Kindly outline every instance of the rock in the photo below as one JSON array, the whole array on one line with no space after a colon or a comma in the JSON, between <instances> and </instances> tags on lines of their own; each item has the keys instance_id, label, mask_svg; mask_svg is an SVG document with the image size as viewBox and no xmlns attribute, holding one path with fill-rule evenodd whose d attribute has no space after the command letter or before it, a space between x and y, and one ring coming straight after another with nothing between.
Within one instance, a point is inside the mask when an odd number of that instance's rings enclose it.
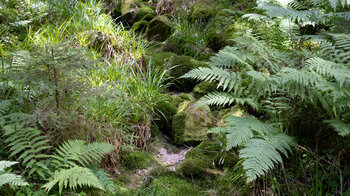
<instances>
[{"instance_id":1,"label":"rock","mask_svg":"<svg viewBox=\"0 0 350 196\"><path fill-rule=\"evenodd\" d=\"M183 91L183 92L190 91L191 91L198 82L194 80L190 79L179 78L188 72L196 68L203 67L209 67L208 63L196 60L193 58L189 56L177 56L172 63L175 67L170 70L169 71L169 75L175 79L174 84L172 88Z\"/></svg>"},{"instance_id":2,"label":"rock","mask_svg":"<svg viewBox=\"0 0 350 196\"><path fill-rule=\"evenodd\" d=\"M157 41L164 41L168 38L171 33L171 22L169 18L165 15L158 15L150 21L147 29L146 32L148 38Z\"/></svg>"},{"instance_id":3,"label":"rock","mask_svg":"<svg viewBox=\"0 0 350 196\"><path fill-rule=\"evenodd\" d=\"M190 19L193 21L197 20L197 21L201 20L208 21L215 16L218 11L225 8L225 4L223 1L203 0L197 0L195 4L193 6L191 10Z\"/></svg>"},{"instance_id":4,"label":"rock","mask_svg":"<svg viewBox=\"0 0 350 196\"><path fill-rule=\"evenodd\" d=\"M135 31L141 33L145 33L148 25L148 22L143 20L136 22L133 24L133 29L135 29Z\"/></svg>"},{"instance_id":5,"label":"rock","mask_svg":"<svg viewBox=\"0 0 350 196\"><path fill-rule=\"evenodd\" d=\"M164 176L159 176L152 181L150 185L151 188L147 188L143 193L147 195L160 195L175 196L188 195L195 196L199 196L201 191L200 187L199 187L193 183L181 177L174 175L166 175Z\"/></svg>"},{"instance_id":6,"label":"rock","mask_svg":"<svg viewBox=\"0 0 350 196\"><path fill-rule=\"evenodd\" d=\"M121 4L121 10L120 8L121 17L121 21L124 22L129 25L132 25L135 21L137 11L142 4L142 1L140 0L123 0Z\"/></svg>"},{"instance_id":7,"label":"rock","mask_svg":"<svg viewBox=\"0 0 350 196\"><path fill-rule=\"evenodd\" d=\"M224 126L225 117L226 119L229 116L244 117L244 110L238 105L236 105L229 108L223 109L216 111L217 113L216 117L219 121L217 125L220 126Z\"/></svg>"},{"instance_id":8,"label":"rock","mask_svg":"<svg viewBox=\"0 0 350 196\"><path fill-rule=\"evenodd\" d=\"M175 53L169 52L165 52L153 53L154 52L147 54L146 59L147 64L150 60L151 62L151 66L164 69L168 69L172 66L173 62L177 55Z\"/></svg>"},{"instance_id":9,"label":"rock","mask_svg":"<svg viewBox=\"0 0 350 196\"><path fill-rule=\"evenodd\" d=\"M144 169L155 163L157 163L156 162L153 155L151 153L138 151L129 151L121 157L121 161L123 166L128 169Z\"/></svg>"},{"instance_id":10,"label":"rock","mask_svg":"<svg viewBox=\"0 0 350 196\"><path fill-rule=\"evenodd\" d=\"M178 95L180 96L179 97L184 101L195 101L195 99L192 93L182 93Z\"/></svg>"},{"instance_id":11,"label":"rock","mask_svg":"<svg viewBox=\"0 0 350 196\"><path fill-rule=\"evenodd\" d=\"M209 45L211 48L217 51L219 50L226 45L230 44L230 40L234 38L234 34L235 30L233 25L235 20L241 16L242 14L241 12L233 11L229 9L224 9L220 11L219 11L211 21L208 28L208 35L207 33L208 38L206 39L210 40Z\"/></svg>"},{"instance_id":12,"label":"rock","mask_svg":"<svg viewBox=\"0 0 350 196\"><path fill-rule=\"evenodd\" d=\"M213 118L209 107L205 105L203 106L197 106L194 102L188 101L184 101L179 107L177 113L173 118L172 127L172 135L174 139L174 143L177 145L182 145L185 143L197 143L206 139L207 139L207 132L209 128L211 128L213 122Z\"/></svg>"},{"instance_id":13,"label":"rock","mask_svg":"<svg viewBox=\"0 0 350 196\"><path fill-rule=\"evenodd\" d=\"M220 174L216 167L221 159L222 155L223 155L222 150L224 148L219 141L209 140L205 140L186 154L185 160L180 166L180 170L184 175L189 177L204 178L208 176L211 177L215 177Z\"/></svg>"},{"instance_id":14,"label":"rock","mask_svg":"<svg viewBox=\"0 0 350 196\"><path fill-rule=\"evenodd\" d=\"M194 87L193 92L194 94L197 99L209 93L217 90L217 84L214 82L204 81L198 84Z\"/></svg>"},{"instance_id":15,"label":"rock","mask_svg":"<svg viewBox=\"0 0 350 196\"><path fill-rule=\"evenodd\" d=\"M155 10L148 6L144 6L138 9L137 10L135 18L136 21L140 21L143 20L148 22L152 20L156 15Z\"/></svg>"},{"instance_id":16,"label":"rock","mask_svg":"<svg viewBox=\"0 0 350 196\"><path fill-rule=\"evenodd\" d=\"M157 119L155 122L157 125L160 131L166 135L171 136L172 124L172 120L174 116L177 112L177 108L171 96L168 96L166 101L164 102L160 102L156 107L157 115Z\"/></svg>"}]
</instances>

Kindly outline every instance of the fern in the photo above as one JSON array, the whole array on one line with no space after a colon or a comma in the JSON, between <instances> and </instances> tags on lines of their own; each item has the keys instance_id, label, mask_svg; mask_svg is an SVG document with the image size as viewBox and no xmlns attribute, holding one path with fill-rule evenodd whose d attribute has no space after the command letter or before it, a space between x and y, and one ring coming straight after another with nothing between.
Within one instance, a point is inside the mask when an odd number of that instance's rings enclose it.
<instances>
[{"instance_id":1,"label":"fern","mask_svg":"<svg viewBox=\"0 0 350 196\"><path fill-rule=\"evenodd\" d=\"M268 124L262 122L250 116L243 118L232 116L230 116L225 119L224 127L219 127L209 130L210 133L225 133L227 142L226 149L228 150L235 147L242 147L239 151L239 158L244 160L242 163L244 170L246 171L247 181L250 182L263 175L275 166L273 164L282 163L282 158L281 153L286 156L288 156L288 151L291 151L291 147L294 143L293 139L281 132L276 128Z\"/></svg>"},{"instance_id":2,"label":"fern","mask_svg":"<svg viewBox=\"0 0 350 196\"><path fill-rule=\"evenodd\" d=\"M337 131L339 135L344 136L346 136L350 134L350 123L345 123L342 121L338 119L333 119L335 120L326 120L323 122L327 123Z\"/></svg>"},{"instance_id":3,"label":"fern","mask_svg":"<svg viewBox=\"0 0 350 196\"><path fill-rule=\"evenodd\" d=\"M43 187L48 193L57 183L59 187L59 193L61 194L63 189L69 188L70 189L75 190L79 187L85 186L98 188L104 190L104 188L100 181L94 173L88 168L76 166L68 169L62 169L58 171L54 172L53 179L41 187Z\"/></svg>"},{"instance_id":4,"label":"fern","mask_svg":"<svg viewBox=\"0 0 350 196\"><path fill-rule=\"evenodd\" d=\"M6 172L5 169L12 166L13 165L18 163L19 162L5 161L0 161L0 189L3 185L8 184L9 184L17 186L24 186L28 185L28 183L24 181L22 177L18 175L10 173L11 172Z\"/></svg>"},{"instance_id":5,"label":"fern","mask_svg":"<svg viewBox=\"0 0 350 196\"><path fill-rule=\"evenodd\" d=\"M54 169L55 167L55 173L51 177L47 183L43 186L48 193L57 183L58 183L60 195L62 190L68 188L74 190L78 187L82 187L85 186L98 188L105 191L105 188L111 192L113 188L106 174L99 170L87 168L93 164L99 163L104 156L110 153L114 150L114 146L110 144L106 143L100 143L96 142L85 145L86 142L81 140L70 140L65 142L56 149L56 154L52 156L52 160L51 162Z\"/></svg>"},{"instance_id":6,"label":"fern","mask_svg":"<svg viewBox=\"0 0 350 196\"><path fill-rule=\"evenodd\" d=\"M9 157L17 157L18 160L21 160L21 164L25 166L23 172L28 174L30 176L35 173L44 179L47 177L46 173L49 173L49 170L45 164L40 160L51 157L48 155L41 152L51 148L50 144L48 146L49 141L46 137L41 135L41 131L33 128L25 128L18 124L10 124L12 125L7 125L3 127L4 130L3 135L6 137L5 142L10 151Z\"/></svg>"},{"instance_id":7,"label":"fern","mask_svg":"<svg viewBox=\"0 0 350 196\"><path fill-rule=\"evenodd\" d=\"M100 143L96 142L85 145L85 141L79 140L70 140L65 142L60 146L56 149L56 153L53 157L52 163L55 167L60 168L66 168L78 166L89 166L91 163L100 162L102 157L110 153L114 150L114 146L110 144L106 143Z\"/></svg>"}]
</instances>

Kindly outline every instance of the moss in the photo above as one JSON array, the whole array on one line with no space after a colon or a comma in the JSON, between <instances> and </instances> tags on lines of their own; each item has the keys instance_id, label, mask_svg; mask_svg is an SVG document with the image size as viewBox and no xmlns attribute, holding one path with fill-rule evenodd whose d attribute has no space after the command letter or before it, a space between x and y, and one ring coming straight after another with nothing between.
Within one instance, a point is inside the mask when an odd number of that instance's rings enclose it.
<instances>
[{"instance_id":1,"label":"moss","mask_svg":"<svg viewBox=\"0 0 350 196\"><path fill-rule=\"evenodd\" d=\"M174 68L169 71L169 75L173 77L175 79L177 79L172 87L173 88L183 91L192 91L193 87L198 83L194 80L190 79L185 79L179 78L188 72L196 68L201 67L208 67L209 65L208 63L196 60L193 58L189 56L179 56L174 59L173 64Z\"/></svg>"},{"instance_id":2,"label":"moss","mask_svg":"<svg viewBox=\"0 0 350 196\"><path fill-rule=\"evenodd\" d=\"M209 94L207 93L212 92L216 90L217 90L217 86L214 82L204 81L198 84L194 87L193 92L195 96L197 99L203 96L204 95Z\"/></svg>"},{"instance_id":3,"label":"moss","mask_svg":"<svg viewBox=\"0 0 350 196\"><path fill-rule=\"evenodd\" d=\"M133 29L137 30L135 31L138 32L144 33L146 31L148 24L148 22L147 21L141 20L142 21L135 22L133 25Z\"/></svg>"},{"instance_id":4,"label":"moss","mask_svg":"<svg viewBox=\"0 0 350 196\"><path fill-rule=\"evenodd\" d=\"M190 176L198 178L201 178L213 176L217 175L218 172L214 169L216 169L215 165L216 165L219 159L217 158L221 151L223 147L216 141L215 141L206 140L202 142L197 146L186 154L186 158L184 162L182 163L180 167L180 171L186 176Z\"/></svg>"},{"instance_id":5,"label":"moss","mask_svg":"<svg viewBox=\"0 0 350 196\"><path fill-rule=\"evenodd\" d=\"M187 101L195 101L195 100L194 96L190 93L182 93L184 94L180 94L179 96L182 100Z\"/></svg>"},{"instance_id":6,"label":"moss","mask_svg":"<svg viewBox=\"0 0 350 196\"><path fill-rule=\"evenodd\" d=\"M200 195L200 188L194 184L187 181L176 176L160 176L152 181L152 183L143 191L143 195L149 195L147 194L158 195L176 196L185 195L192 195L192 196L196 195Z\"/></svg>"},{"instance_id":7,"label":"moss","mask_svg":"<svg viewBox=\"0 0 350 196\"><path fill-rule=\"evenodd\" d=\"M198 57L201 53L203 49L198 45L198 39L192 35L188 35L189 32L180 31L173 35L167 39L165 45L164 43L163 49L164 51L168 51L176 53L179 55L187 55L193 57Z\"/></svg>"},{"instance_id":8,"label":"moss","mask_svg":"<svg viewBox=\"0 0 350 196\"><path fill-rule=\"evenodd\" d=\"M188 158L181 164L180 169L180 170L183 174L184 175L188 177L202 177L204 172L207 167L208 163L207 165L206 160L200 159L194 159Z\"/></svg>"},{"instance_id":9,"label":"moss","mask_svg":"<svg viewBox=\"0 0 350 196\"><path fill-rule=\"evenodd\" d=\"M184 101L181 97L177 96L173 96L173 101L176 107L180 107L178 106Z\"/></svg>"},{"instance_id":10,"label":"moss","mask_svg":"<svg viewBox=\"0 0 350 196\"><path fill-rule=\"evenodd\" d=\"M162 41L166 40L169 36L171 32L171 22L169 18L167 16L163 15L158 15L150 21L147 29L146 32L148 38L154 40L158 41Z\"/></svg>"},{"instance_id":11,"label":"moss","mask_svg":"<svg viewBox=\"0 0 350 196\"><path fill-rule=\"evenodd\" d=\"M147 21L151 21L156 15L155 10L152 8L148 6L144 6L138 9L135 17L136 21L144 20Z\"/></svg>"},{"instance_id":12,"label":"moss","mask_svg":"<svg viewBox=\"0 0 350 196\"><path fill-rule=\"evenodd\" d=\"M177 56L175 53L169 52L162 52L158 53L149 53L146 57L146 62L147 62L151 61L151 65L154 67L156 67L160 68L167 69L171 66L173 59Z\"/></svg>"},{"instance_id":13,"label":"moss","mask_svg":"<svg viewBox=\"0 0 350 196\"><path fill-rule=\"evenodd\" d=\"M177 145L182 145L184 142L183 133L184 135L185 128L184 126L186 119L187 116L185 112L181 112L179 113L178 113L174 116L172 126L172 135L174 139L174 143Z\"/></svg>"},{"instance_id":14,"label":"moss","mask_svg":"<svg viewBox=\"0 0 350 196\"><path fill-rule=\"evenodd\" d=\"M134 151L130 151L121 157L122 166L128 169L143 169L148 167L153 163L155 162L154 158L152 154L146 152Z\"/></svg>"},{"instance_id":15,"label":"moss","mask_svg":"<svg viewBox=\"0 0 350 196\"><path fill-rule=\"evenodd\" d=\"M172 97L170 95L166 98L168 99L164 102L160 102L156 107L158 120L156 120L156 124L157 124L160 131L165 134L169 136L171 136L171 132L172 128L171 126L172 124L172 120L177 111L177 108L174 102Z\"/></svg>"},{"instance_id":16,"label":"moss","mask_svg":"<svg viewBox=\"0 0 350 196\"><path fill-rule=\"evenodd\" d=\"M241 16L241 12L236 12L228 9L224 9L220 11L219 11L211 21L209 25L208 30L207 39L210 40L209 45L212 49L217 50L221 49L223 47L228 44L231 39L233 38L235 30L232 26L235 20L239 18Z\"/></svg>"},{"instance_id":17,"label":"moss","mask_svg":"<svg viewBox=\"0 0 350 196\"><path fill-rule=\"evenodd\" d=\"M190 143L194 144L206 139L207 137L207 131L212 125L212 117L210 109L208 106L196 106L195 103L189 101L185 101L179 105L178 109L178 113L174 116L173 120L172 129L172 133L174 140L175 145L182 145L185 143Z\"/></svg>"},{"instance_id":18,"label":"moss","mask_svg":"<svg viewBox=\"0 0 350 196\"><path fill-rule=\"evenodd\" d=\"M212 1L214 0L197 0L193 7L192 6L190 17L192 21L198 20L203 20L208 21L215 16L218 11L225 8L225 5L222 0Z\"/></svg>"}]
</instances>

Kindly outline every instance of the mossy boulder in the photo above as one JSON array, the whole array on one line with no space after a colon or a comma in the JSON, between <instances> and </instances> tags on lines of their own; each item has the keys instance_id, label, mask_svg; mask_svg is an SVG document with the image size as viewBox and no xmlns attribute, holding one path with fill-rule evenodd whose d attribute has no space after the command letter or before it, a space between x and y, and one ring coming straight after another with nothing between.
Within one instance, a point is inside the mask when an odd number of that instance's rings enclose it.
<instances>
[{"instance_id":1,"label":"mossy boulder","mask_svg":"<svg viewBox=\"0 0 350 196\"><path fill-rule=\"evenodd\" d=\"M208 177L215 177L219 173L216 169L216 167L222 159L220 158L222 153L223 147L219 141L209 140L205 140L186 154L185 160L180 167L180 171L186 176L201 178Z\"/></svg>"},{"instance_id":2,"label":"mossy boulder","mask_svg":"<svg viewBox=\"0 0 350 196\"><path fill-rule=\"evenodd\" d=\"M172 88L183 91L183 92L190 91L191 91L198 82L196 80L180 78L182 76L192 70L201 67L209 67L208 63L196 60L193 58L189 56L177 56L172 63L175 67L170 70L169 71L169 75L175 79L174 84Z\"/></svg>"},{"instance_id":3,"label":"mossy boulder","mask_svg":"<svg viewBox=\"0 0 350 196\"><path fill-rule=\"evenodd\" d=\"M174 98L169 95L166 100L165 102L161 102L156 106L157 116L157 120L155 121L160 131L165 134L169 136L171 136L172 125L172 121L174 116L177 112L177 108L173 99Z\"/></svg>"},{"instance_id":4,"label":"mossy boulder","mask_svg":"<svg viewBox=\"0 0 350 196\"><path fill-rule=\"evenodd\" d=\"M136 21L144 20L147 21L151 21L156 15L156 14L155 10L151 7L147 6L144 6L138 9L137 10L135 18Z\"/></svg>"},{"instance_id":5,"label":"mossy boulder","mask_svg":"<svg viewBox=\"0 0 350 196\"><path fill-rule=\"evenodd\" d=\"M129 169L144 169L155 163L156 163L156 161L154 157L151 153L138 151L130 151L121 156L121 162L124 168Z\"/></svg>"},{"instance_id":6,"label":"mossy boulder","mask_svg":"<svg viewBox=\"0 0 350 196\"><path fill-rule=\"evenodd\" d=\"M193 6L191 10L190 17L191 20L193 21L197 20L197 21L201 20L208 21L215 16L218 11L225 8L226 4L224 0L214 0L216 1L210 0L197 0L195 4Z\"/></svg>"},{"instance_id":7,"label":"mossy boulder","mask_svg":"<svg viewBox=\"0 0 350 196\"><path fill-rule=\"evenodd\" d=\"M237 11L233 11L229 9L222 9L221 11L217 12L215 16L211 21L209 25L208 30L207 39L210 40L209 45L211 48L217 51L226 45L230 43L230 40L234 38L234 34L235 30L233 27L234 21L239 18L242 14L241 12Z\"/></svg>"},{"instance_id":8,"label":"mossy boulder","mask_svg":"<svg viewBox=\"0 0 350 196\"><path fill-rule=\"evenodd\" d=\"M161 52L157 53L151 52L146 55L146 62L152 61L151 62L151 66L164 69L168 69L172 66L173 62L177 55L175 53L169 52Z\"/></svg>"},{"instance_id":9,"label":"mossy boulder","mask_svg":"<svg viewBox=\"0 0 350 196\"><path fill-rule=\"evenodd\" d=\"M214 82L204 81L200 83L195 86L193 90L194 95L197 99L209 93L217 90L217 84Z\"/></svg>"},{"instance_id":10,"label":"mossy boulder","mask_svg":"<svg viewBox=\"0 0 350 196\"><path fill-rule=\"evenodd\" d=\"M187 180L174 175L168 175L164 176L160 176L154 179L151 183L143 192L143 194L150 195L161 195L174 196L189 195L193 196L200 195L200 187L188 181Z\"/></svg>"},{"instance_id":11,"label":"mossy boulder","mask_svg":"<svg viewBox=\"0 0 350 196\"><path fill-rule=\"evenodd\" d=\"M168 38L171 33L171 22L169 18L165 15L158 15L149 22L146 32L148 38L157 41L164 41Z\"/></svg>"},{"instance_id":12,"label":"mossy boulder","mask_svg":"<svg viewBox=\"0 0 350 196\"><path fill-rule=\"evenodd\" d=\"M143 20L136 22L133 24L133 29L137 30L135 31L141 33L147 32L146 31L146 30L148 26L148 22Z\"/></svg>"},{"instance_id":13,"label":"mossy boulder","mask_svg":"<svg viewBox=\"0 0 350 196\"><path fill-rule=\"evenodd\" d=\"M199 143L207 138L207 132L209 128L211 128L213 122L213 118L209 107L205 105L203 106L197 106L194 102L188 101L184 101L179 107L177 113L173 118L172 127L172 135L174 139L174 143L177 145L182 145L185 143Z\"/></svg>"},{"instance_id":14,"label":"mossy boulder","mask_svg":"<svg viewBox=\"0 0 350 196\"><path fill-rule=\"evenodd\" d=\"M137 11L142 4L142 1L140 0L123 0L120 6L121 6L120 11L121 15L120 19L123 23L124 22L129 25L132 25L135 21Z\"/></svg>"},{"instance_id":15,"label":"mossy boulder","mask_svg":"<svg viewBox=\"0 0 350 196\"><path fill-rule=\"evenodd\" d=\"M216 115L219 120L219 121L218 125L220 126L224 124L225 119L230 116L241 117L245 116L244 115L244 110L238 105L236 105L229 108L223 109L217 112L219 113Z\"/></svg>"},{"instance_id":16,"label":"mossy boulder","mask_svg":"<svg viewBox=\"0 0 350 196\"><path fill-rule=\"evenodd\" d=\"M192 93L181 93L183 94L179 94L179 98L181 98L181 100L186 101L195 101L195 99Z\"/></svg>"}]
</instances>

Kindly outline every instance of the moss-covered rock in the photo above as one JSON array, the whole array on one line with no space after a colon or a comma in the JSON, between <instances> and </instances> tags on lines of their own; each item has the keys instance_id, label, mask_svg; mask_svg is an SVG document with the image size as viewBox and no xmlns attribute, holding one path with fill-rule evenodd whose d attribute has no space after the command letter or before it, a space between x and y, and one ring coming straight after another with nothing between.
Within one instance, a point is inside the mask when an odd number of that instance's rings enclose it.
<instances>
[{"instance_id":1,"label":"moss-covered rock","mask_svg":"<svg viewBox=\"0 0 350 196\"><path fill-rule=\"evenodd\" d=\"M190 196L200 195L200 188L196 185L186 180L173 175L168 175L164 176L160 176L154 179L150 185L142 192L148 196L147 192L148 193L152 195L162 195L173 196L192 195Z\"/></svg>"},{"instance_id":2,"label":"moss-covered rock","mask_svg":"<svg viewBox=\"0 0 350 196\"><path fill-rule=\"evenodd\" d=\"M152 8L148 6L144 6L138 9L137 10L135 18L136 21L144 20L147 21L151 21L156 15L155 10Z\"/></svg>"},{"instance_id":3,"label":"moss-covered rock","mask_svg":"<svg viewBox=\"0 0 350 196\"><path fill-rule=\"evenodd\" d=\"M150 21L148 27L146 31L147 37L150 39L158 41L165 41L169 36L171 32L171 22L169 18L165 15L158 15Z\"/></svg>"},{"instance_id":4,"label":"moss-covered rock","mask_svg":"<svg viewBox=\"0 0 350 196\"><path fill-rule=\"evenodd\" d=\"M177 108L173 100L173 97L169 96L165 102L158 103L156 108L157 114L157 118L156 123L160 131L165 134L169 136L171 136L172 125L172 121L174 116L177 112Z\"/></svg>"},{"instance_id":5,"label":"moss-covered rock","mask_svg":"<svg viewBox=\"0 0 350 196\"><path fill-rule=\"evenodd\" d=\"M190 79L187 79L179 78L188 72L196 68L203 67L208 67L209 65L208 63L196 60L193 58L189 56L177 56L172 63L175 67L173 68L169 71L169 75L175 79L176 79L172 88L183 91L191 91L193 88L198 82L194 80Z\"/></svg>"},{"instance_id":6,"label":"moss-covered rock","mask_svg":"<svg viewBox=\"0 0 350 196\"><path fill-rule=\"evenodd\" d=\"M194 95L197 99L207 94L216 90L217 90L217 86L214 82L204 81L200 83L195 86L193 90Z\"/></svg>"},{"instance_id":7,"label":"moss-covered rock","mask_svg":"<svg viewBox=\"0 0 350 196\"><path fill-rule=\"evenodd\" d=\"M121 4L120 12L121 14L120 20L131 26L134 23L136 16L137 11L140 6L141 8L142 2L141 0L123 0Z\"/></svg>"},{"instance_id":8,"label":"moss-covered rock","mask_svg":"<svg viewBox=\"0 0 350 196\"><path fill-rule=\"evenodd\" d=\"M151 153L138 151L129 151L121 157L122 166L128 169L143 169L148 167L154 163L156 163L156 162L153 155Z\"/></svg>"},{"instance_id":9,"label":"moss-covered rock","mask_svg":"<svg viewBox=\"0 0 350 196\"><path fill-rule=\"evenodd\" d=\"M192 93L183 93L179 95L179 99L180 98L184 101L195 101L195 99Z\"/></svg>"},{"instance_id":10,"label":"moss-covered rock","mask_svg":"<svg viewBox=\"0 0 350 196\"><path fill-rule=\"evenodd\" d=\"M197 0L193 7L192 7L190 16L191 20L195 21L196 20L203 20L208 21L215 16L218 11L225 8L225 1L221 0L215 0L217 1L209 0Z\"/></svg>"},{"instance_id":11,"label":"moss-covered rock","mask_svg":"<svg viewBox=\"0 0 350 196\"><path fill-rule=\"evenodd\" d=\"M210 177L214 177L221 173L216 170L216 166L219 166L219 162L222 161L222 151L224 147L221 145L219 141L205 140L193 149L186 154L186 158L184 162L180 165L180 171L186 176L190 176L199 178Z\"/></svg>"},{"instance_id":12,"label":"moss-covered rock","mask_svg":"<svg viewBox=\"0 0 350 196\"><path fill-rule=\"evenodd\" d=\"M242 15L242 13L238 11L233 11L229 9L224 9L218 12L217 12L215 16L211 21L208 28L208 35L207 33L208 38L206 39L210 40L209 45L212 49L217 50L221 49L221 48L230 43L230 40L234 38L234 34L235 30L233 27L234 21Z\"/></svg>"},{"instance_id":13,"label":"moss-covered rock","mask_svg":"<svg viewBox=\"0 0 350 196\"><path fill-rule=\"evenodd\" d=\"M144 20L140 20L142 21L135 22L133 25L133 29L137 30L135 31L141 33L147 32L146 31L148 25L148 22Z\"/></svg>"},{"instance_id":14,"label":"moss-covered rock","mask_svg":"<svg viewBox=\"0 0 350 196\"><path fill-rule=\"evenodd\" d=\"M179 107L176 115L174 116L172 126L172 135L174 139L174 143L177 145L181 145L185 143L197 143L206 139L207 137L207 131L212 125L213 118L209 107L205 105L206 106L198 106L193 102L188 101L184 101Z\"/></svg>"},{"instance_id":15,"label":"moss-covered rock","mask_svg":"<svg viewBox=\"0 0 350 196\"><path fill-rule=\"evenodd\" d=\"M173 62L177 55L175 53L169 52L162 52L156 53L150 52L152 53L147 54L146 59L147 62L151 61L151 66L159 68L168 69L172 66Z\"/></svg>"}]
</instances>

